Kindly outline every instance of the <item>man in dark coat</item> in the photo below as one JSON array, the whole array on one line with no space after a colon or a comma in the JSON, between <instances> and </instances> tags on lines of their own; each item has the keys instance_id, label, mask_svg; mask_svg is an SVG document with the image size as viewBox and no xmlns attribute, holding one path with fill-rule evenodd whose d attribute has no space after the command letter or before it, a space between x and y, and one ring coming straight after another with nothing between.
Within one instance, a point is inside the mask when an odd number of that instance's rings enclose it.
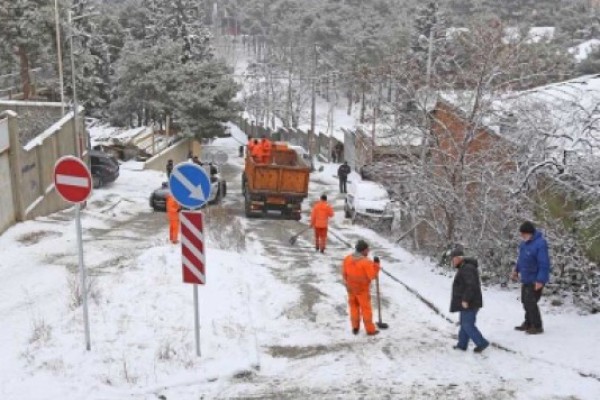
<instances>
[{"instance_id":1,"label":"man in dark coat","mask_svg":"<svg viewBox=\"0 0 600 400\"><path fill-rule=\"evenodd\" d=\"M173 160L171 159L169 159L167 163L166 168L167 178L170 178L170 176L174 167Z\"/></svg>"},{"instance_id":2,"label":"man in dark coat","mask_svg":"<svg viewBox=\"0 0 600 400\"><path fill-rule=\"evenodd\" d=\"M474 342L476 346L473 352L481 353L489 346L489 342L484 338L479 330L476 326L476 319L478 311L483 306L481 286L478 269L478 264L475 259L465 258L463 248L456 248L450 253L450 258L453 265L457 270L452 287L452 292L450 312L460 312L460 329L458 335L458 342L454 349L466 351L470 340Z\"/></svg>"},{"instance_id":3,"label":"man in dark coat","mask_svg":"<svg viewBox=\"0 0 600 400\"><path fill-rule=\"evenodd\" d=\"M339 183L340 193L347 193L347 183L348 177L351 172L351 169L346 161L338 169L338 173Z\"/></svg>"},{"instance_id":4,"label":"man in dark coat","mask_svg":"<svg viewBox=\"0 0 600 400\"><path fill-rule=\"evenodd\" d=\"M520 226L520 232L522 240L519 250L519 254L515 269L512 275L513 280L520 278L522 284L521 299L525 312L525 321L519 326L514 328L519 331L524 331L528 334L539 334L543 333L543 328L541 316L538 304L541 297L544 286L548 283L551 268L548 249L548 245L542 233L536 229L534 223L527 221Z\"/></svg>"}]
</instances>

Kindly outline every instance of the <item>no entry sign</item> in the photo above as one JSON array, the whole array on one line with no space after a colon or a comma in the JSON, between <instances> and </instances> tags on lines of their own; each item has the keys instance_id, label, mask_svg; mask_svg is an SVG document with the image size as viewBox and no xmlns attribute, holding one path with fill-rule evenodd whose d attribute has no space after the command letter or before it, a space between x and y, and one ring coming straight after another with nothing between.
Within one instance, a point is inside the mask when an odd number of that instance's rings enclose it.
<instances>
[{"instance_id":1,"label":"no entry sign","mask_svg":"<svg viewBox=\"0 0 600 400\"><path fill-rule=\"evenodd\" d=\"M86 164L81 160L73 156L66 156L61 158L56 162L54 170L54 182L57 192L67 201L73 203L80 203L85 201L90 196L92 188L92 179L91 174Z\"/></svg>"},{"instance_id":2,"label":"no entry sign","mask_svg":"<svg viewBox=\"0 0 600 400\"><path fill-rule=\"evenodd\" d=\"M203 214L200 212L194 212L182 211L181 216L182 250L183 278L184 283L201 284L206 284L205 268L206 264L203 228Z\"/></svg>"}]
</instances>

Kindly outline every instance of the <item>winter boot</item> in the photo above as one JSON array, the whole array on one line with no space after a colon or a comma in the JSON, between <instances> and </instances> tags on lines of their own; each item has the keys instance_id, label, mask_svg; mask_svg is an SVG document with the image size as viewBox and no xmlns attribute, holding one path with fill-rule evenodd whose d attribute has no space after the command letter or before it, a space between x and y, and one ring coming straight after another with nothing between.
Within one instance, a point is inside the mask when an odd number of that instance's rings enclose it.
<instances>
[{"instance_id":1,"label":"winter boot","mask_svg":"<svg viewBox=\"0 0 600 400\"><path fill-rule=\"evenodd\" d=\"M323 255L325 251L325 249L320 249L320 251Z\"/></svg>"},{"instance_id":2,"label":"winter boot","mask_svg":"<svg viewBox=\"0 0 600 400\"><path fill-rule=\"evenodd\" d=\"M479 346L474 349L474 352L477 353L482 353L488 346L489 348L489 344L487 344L483 346Z\"/></svg>"},{"instance_id":3,"label":"winter boot","mask_svg":"<svg viewBox=\"0 0 600 400\"><path fill-rule=\"evenodd\" d=\"M526 331L530 328L529 327L524 321L520 326L516 326L514 329L518 331Z\"/></svg>"},{"instance_id":4,"label":"winter boot","mask_svg":"<svg viewBox=\"0 0 600 400\"><path fill-rule=\"evenodd\" d=\"M359 333L359 328L353 328L352 331L353 334L356 335Z\"/></svg>"},{"instance_id":5,"label":"winter boot","mask_svg":"<svg viewBox=\"0 0 600 400\"><path fill-rule=\"evenodd\" d=\"M379 330L375 330L377 331L369 332L366 334L369 336L375 336L379 334L380 332Z\"/></svg>"},{"instance_id":6,"label":"winter boot","mask_svg":"<svg viewBox=\"0 0 600 400\"><path fill-rule=\"evenodd\" d=\"M526 330L526 334L530 335L534 335L541 334L545 331L541 327L539 328L532 327Z\"/></svg>"},{"instance_id":7,"label":"winter boot","mask_svg":"<svg viewBox=\"0 0 600 400\"><path fill-rule=\"evenodd\" d=\"M461 347L457 345L455 345L454 344L453 349L456 350L466 351L466 348Z\"/></svg>"}]
</instances>

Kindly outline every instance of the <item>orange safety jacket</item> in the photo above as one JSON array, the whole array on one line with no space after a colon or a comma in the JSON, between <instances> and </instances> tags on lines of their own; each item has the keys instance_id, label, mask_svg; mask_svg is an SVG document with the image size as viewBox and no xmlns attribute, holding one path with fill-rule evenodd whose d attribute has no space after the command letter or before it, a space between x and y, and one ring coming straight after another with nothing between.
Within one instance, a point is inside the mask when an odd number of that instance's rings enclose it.
<instances>
[{"instance_id":1,"label":"orange safety jacket","mask_svg":"<svg viewBox=\"0 0 600 400\"><path fill-rule=\"evenodd\" d=\"M272 149L273 146L270 140L266 139L261 142L263 156L270 156Z\"/></svg>"},{"instance_id":2,"label":"orange safety jacket","mask_svg":"<svg viewBox=\"0 0 600 400\"><path fill-rule=\"evenodd\" d=\"M262 147L259 142L254 142L254 143L252 146L251 151L250 153L252 157L259 158L262 156Z\"/></svg>"},{"instance_id":3,"label":"orange safety jacket","mask_svg":"<svg viewBox=\"0 0 600 400\"><path fill-rule=\"evenodd\" d=\"M180 206L173 196L172 195L168 195L166 201L166 208L167 214L169 219L175 219L179 217Z\"/></svg>"},{"instance_id":4,"label":"orange safety jacket","mask_svg":"<svg viewBox=\"0 0 600 400\"><path fill-rule=\"evenodd\" d=\"M348 292L355 294L361 293L369 291L371 281L377 277L380 269L379 264L366 257L359 253L355 253L345 258L343 264L343 278L347 288Z\"/></svg>"},{"instance_id":5,"label":"orange safety jacket","mask_svg":"<svg viewBox=\"0 0 600 400\"><path fill-rule=\"evenodd\" d=\"M328 219L334 216L334 210L325 200L321 200L316 203L312 210L311 215L311 226L314 228L328 228Z\"/></svg>"}]
</instances>

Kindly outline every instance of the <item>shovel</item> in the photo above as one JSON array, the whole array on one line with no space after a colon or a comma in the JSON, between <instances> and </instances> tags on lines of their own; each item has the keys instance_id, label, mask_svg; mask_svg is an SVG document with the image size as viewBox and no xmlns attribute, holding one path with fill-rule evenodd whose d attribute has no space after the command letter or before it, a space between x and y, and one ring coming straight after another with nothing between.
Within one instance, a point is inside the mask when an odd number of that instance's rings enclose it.
<instances>
[{"instance_id":1,"label":"shovel","mask_svg":"<svg viewBox=\"0 0 600 400\"><path fill-rule=\"evenodd\" d=\"M297 234L290 237L289 241L290 245L294 246L296 242L298 238L298 237L310 229L312 228L310 226L297 233Z\"/></svg>"},{"instance_id":2,"label":"shovel","mask_svg":"<svg viewBox=\"0 0 600 400\"><path fill-rule=\"evenodd\" d=\"M376 292L377 296L378 316L378 321L376 324L379 329L388 329L389 325L388 324L383 322L382 320L381 305L381 299L380 290L379 279L377 276L376 281Z\"/></svg>"}]
</instances>

